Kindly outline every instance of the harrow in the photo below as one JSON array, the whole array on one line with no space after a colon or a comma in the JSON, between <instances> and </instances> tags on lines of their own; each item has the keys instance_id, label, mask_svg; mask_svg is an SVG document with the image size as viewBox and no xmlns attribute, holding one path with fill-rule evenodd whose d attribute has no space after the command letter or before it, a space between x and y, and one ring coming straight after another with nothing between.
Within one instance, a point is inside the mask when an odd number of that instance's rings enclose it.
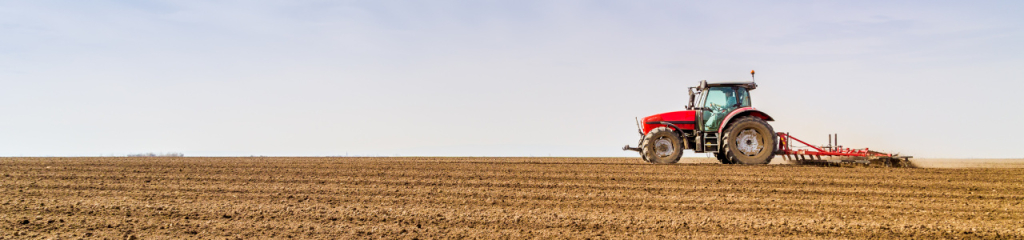
<instances>
[{"instance_id":1,"label":"harrow","mask_svg":"<svg viewBox=\"0 0 1024 240\"><path fill-rule=\"evenodd\" d=\"M838 144L838 134L829 134L829 144L822 146L815 146L792 136L788 133L777 133L779 138L777 151L785 160L803 164L837 165L844 164L857 164L892 167L913 167L909 160L913 156L901 156L898 154L893 154L874 151L867 148L857 149L845 148ZM793 140L804 145L801 147L794 147Z\"/></svg>"}]
</instances>

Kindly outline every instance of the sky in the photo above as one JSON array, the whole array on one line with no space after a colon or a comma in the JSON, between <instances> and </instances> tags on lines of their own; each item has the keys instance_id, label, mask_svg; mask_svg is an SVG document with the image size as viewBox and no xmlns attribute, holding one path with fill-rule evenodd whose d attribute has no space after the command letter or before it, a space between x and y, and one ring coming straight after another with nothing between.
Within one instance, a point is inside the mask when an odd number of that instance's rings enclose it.
<instances>
[{"instance_id":1,"label":"sky","mask_svg":"<svg viewBox=\"0 0 1024 240\"><path fill-rule=\"evenodd\" d=\"M1019 100L1024 84L1024 1L316 1L0 1L0 156L118 156L142 153L182 153L187 156L522 156L635 157L639 154L620 150L639 141L635 118L685 109L687 88L701 81L747 81L756 69L759 88L751 92L754 106L774 117L773 128L813 143L825 144L829 133L838 133L840 145L932 158L1023 158L1024 101Z\"/></svg>"}]
</instances>

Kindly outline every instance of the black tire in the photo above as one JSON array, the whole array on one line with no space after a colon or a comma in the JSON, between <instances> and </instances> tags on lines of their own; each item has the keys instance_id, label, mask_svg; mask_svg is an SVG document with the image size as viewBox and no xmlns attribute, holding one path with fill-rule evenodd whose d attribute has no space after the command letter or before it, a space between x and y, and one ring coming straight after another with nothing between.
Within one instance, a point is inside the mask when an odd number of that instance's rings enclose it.
<instances>
[{"instance_id":1,"label":"black tire","mask_svg":"<svg viewBox=\"0 0 1024 240\"><path fill-rule=\"evenodd\" d=\"M713 154L718 161L723 164L733 164L733 162L724 156L726 156L726 154L718 152L714 152Z\"/></svg>"},{"instance_id":2,"label":"black tire","mask_svg":"<svg viewBox=\"0 0 1024 240\"><path fill-rule=\"evenodd\" d=\"M649 162L659 164L670 164L678 162L682 155L683 150L681 144L682 139L671 129L667 127L659 127L650 131L644 138L640 147L642 152L641 153L643 158Z\"/></svg>"},{"instance_id":3,"label":"black tire","mask_svg":"<svg viewBox=\"0 0 1024 240\"><path fill-rule=\"evenodd\" d=\"M776 134L771 126L761 119L753 116L746 116L733 121L723 133L724 137L723 142L725 155L731 162L739 164L768 164L774 157L777 145Z\"/></svg>"}]
</instances>

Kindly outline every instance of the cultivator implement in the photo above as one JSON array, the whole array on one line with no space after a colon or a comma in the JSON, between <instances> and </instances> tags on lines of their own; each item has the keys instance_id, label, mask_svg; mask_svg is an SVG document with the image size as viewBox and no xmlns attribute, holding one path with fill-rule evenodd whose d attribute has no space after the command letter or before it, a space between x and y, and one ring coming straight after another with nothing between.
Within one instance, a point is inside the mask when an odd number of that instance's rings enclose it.
<instances>
[{"instance_id":1,"label":"cultivator implement","mask_svg":"<svg viewBox=\"0 0 1024 240\"><path fill-rule=\"evenodd\" d=\"M777 154L787 160L803 164L837 165L844 164L857 164L892 167L913 167L909 161L912 156L901 156L897 154L884 153L870 150L868 148L858 149L844 148L838 144L838 135L829 135L829 144L822 146L815 146L794 137L787 133L777 133L779 139L778 143ZM801 147L794 147L793 140L804 145Z\"/></svg>"}]
</instances>

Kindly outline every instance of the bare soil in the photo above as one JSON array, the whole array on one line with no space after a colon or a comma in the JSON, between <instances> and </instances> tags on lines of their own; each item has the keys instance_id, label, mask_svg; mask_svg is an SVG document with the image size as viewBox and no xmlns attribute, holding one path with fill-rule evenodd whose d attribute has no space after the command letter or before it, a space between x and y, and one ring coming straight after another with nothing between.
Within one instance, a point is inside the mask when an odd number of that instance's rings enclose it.
<instances>
[{"instance_id":1,"label":"bare soil","mask_svg":"<svg viewBox=\"0 0 1024 240\"><path fill-rule=\"evenodd\" d=\"M928 168L1024 168L1024 159L912 159L913 164L917 167Z\"/></svg>"},{"instance_id":2,"label":"bare soil","mask_svg":"<svg viewBox=\"0 0 1024 240\"><path fill-rule=\"evenodd\" d=\"M739 166L714 164L652 165L635 158L261 158L138 157L134 158L0 158L0 239L133 239L227 239L304 238L333 239L356 238L595 238L894 238L979 238L1024 239L1024 168L970 168L964 169L829 167L786 165Z\"/></svg>"}]
</instances>

